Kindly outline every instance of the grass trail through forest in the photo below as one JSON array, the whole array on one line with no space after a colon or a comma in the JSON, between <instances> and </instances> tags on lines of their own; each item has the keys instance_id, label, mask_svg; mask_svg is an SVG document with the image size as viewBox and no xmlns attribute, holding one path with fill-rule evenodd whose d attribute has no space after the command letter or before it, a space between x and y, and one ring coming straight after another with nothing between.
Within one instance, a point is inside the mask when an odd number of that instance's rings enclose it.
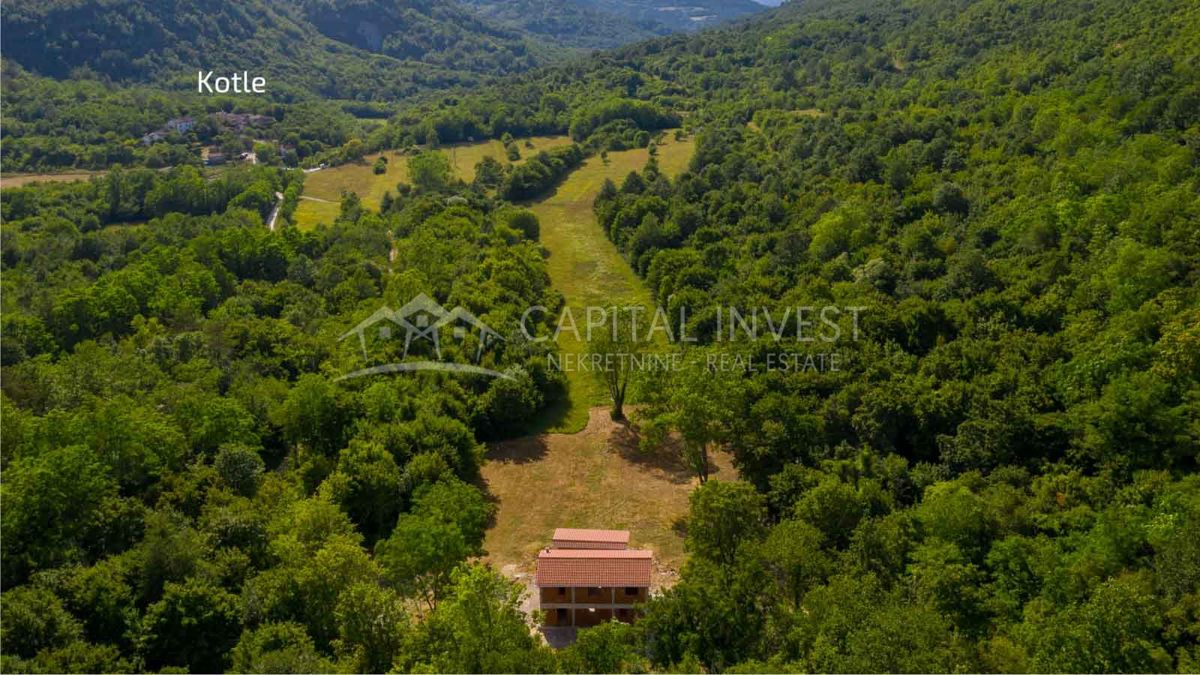
<instances>
[{"instance_id":1,"label":"grass trail through forest","mask_svg":"<svg viewBox=\"0 0 1200 675\"><path fill-rule=\"evenodd\" d=\"M643 169L650 155L645 148L608 153L607 160L592 155L549 194L526 205L537 215L541 228L541 242L549 252L548 270L553 286L562 292L582 331L586 317L585 307L642 304L650 307L651 299L647 290L596 221L591 207L606 178L620 184L629 172ZM388 164L385 174L375 174L372 167L378 154L369 155L361 161L308 174L294 220L299 228L308 229L319 223L333 223L339 212L342 191L357 192L366 208L377 209L385 192L408 180L407 156L395 151L387 151ZM608 393L594 373L569 372L569 401L546 412L531 430L574 434L586 426L591 406L608 404ZM468 181L473 178L475 164L486 155L508 164L502 143L494 140L443 147L441 151L447 155L458 177ZM672 179L685 169L695 148L693 139L675 140L670 133L657 149L660 169ZM522 155L519 164L540 150L570 144L567 136L534 137L517 143ZM570 335L563 335L558 343L565 358L583 356L587 346Z\"/></svg>"},{"instance_id":2,"label":"grass trail through forest","mask_svg":"<svg viewBox=\"0 0 1200 675\"><path fill-rule=\"evenodd\" d=\"M645 148L608 153L607 162L596 156L591 156L549 195L528 205L540 220L541 242L549 252L548 270L553 286L563 294L582 334L586 317L585 307L641 304L648 307L652 304L649 292L596 221L592 207L605 179L612 179L618 186L628 173L643 169L649 156ZM609 403L607 391L594 373L568 372L569 401L558 409L549 411L542 427L551 432L573 433L585 428L591 406ZM673 179L685 169L692 155L694 140L677 141L669 136L658 149L659 168ZM558 340L562 354L586 354L586 345L566 332Z\"/></svg>"}]
</instances>

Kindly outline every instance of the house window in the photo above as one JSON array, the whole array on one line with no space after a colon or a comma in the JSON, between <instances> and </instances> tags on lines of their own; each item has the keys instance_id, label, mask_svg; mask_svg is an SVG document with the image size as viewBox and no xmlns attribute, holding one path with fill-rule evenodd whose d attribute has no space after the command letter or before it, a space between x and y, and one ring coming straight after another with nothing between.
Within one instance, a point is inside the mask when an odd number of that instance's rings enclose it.
<instances>
[{"instance_id":1,"label":"house window","mask_svg":"<svg viewBox=\"0 0 1200 675\"><path fill-rule=\"evenodd\" d=\"M565 596L566 594L567 589L564 587L557 587L557 592L560 597Z\"/></svg>"},{"instance_id":2,"label":"house window","mask_svg":"<svg viewBox=\"0 0 1200 675\"><path fill-rule=\"evenodd\" d=\"M558 608L556 611L557 623L561 624L567 622L567 610L564 608Z\"/></svg>"},{"instance_id":3,"label":"house window","mask_svg":"<svg viewBox=\"0 0 1200 675\"><path fill-rule=\"evenodd\" d=\"M638 587L626 587L624 591L626 596L634 596L638 595L639 591Z\"/></svg>"}]
</instances>

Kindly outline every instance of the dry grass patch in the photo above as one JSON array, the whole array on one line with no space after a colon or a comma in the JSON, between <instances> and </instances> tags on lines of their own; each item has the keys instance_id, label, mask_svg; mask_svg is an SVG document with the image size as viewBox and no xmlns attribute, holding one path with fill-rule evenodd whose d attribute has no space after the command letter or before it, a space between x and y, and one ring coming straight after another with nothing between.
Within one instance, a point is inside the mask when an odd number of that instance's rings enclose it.
<instances>
[{"instance_id":1,"label":"dry grass patch","mask_svg":"<svg viewBox=\"0 0 1200 675\"><path fill-rule=\"evenodd\" d=\"M353 192L359 195L364 206L377 211L385 192L396 189L397 184L408 181L407 156L397 151L389 151L366 156L361 161L329 168L306 175L303 195L294 217L297 226L303 229L315 227L319 223L333 223L340 210L340 200L343 192ZM450 145L439 149L449 158L456 175L468 183L474 179L474 167L484 156L492 156L505 165L509 164L502 144L497 139L482 142ZM518 164L539 151L554 147L571 144L568 136L545 136L528 139L534 147L525 147L526 138L516 140L523 157ZM388 158L388 168L386 174L376 175L373 171L373 164L381 153Z\"/></svg>"},{"instance_id":2,"label":"dry grass patch","mask_svg":"<svg viewBox=\"0 0 1200 675\"><path fill-rule=\"evenodd\" d=\"M493 444L482 471L485 487L499 505L494 525L488 532L484 543L489 562L512 573L533 573L538 550L548 545L555 527L626 529L631 532L631 546L653 550L655 557L654 586L671 586L685 557L683 541L689 494L698 483L672 448L653 454L639 450L636 435L626 425L613 423L606 407L594 407L584 430L575 434L546 434ZM729 454L715 453L713 459L715 480L736 480Z\"/></svg>"},{"instance_id":3,"label":"dry grass patch","mask_svg":"<svg viewBox=\"0 0 1200 675\"><path fill-rule=\"evenodd\" d=\"M4 189L18 187L37 182L69 182L84 181L94 176L101 176L105 172L70 172L68 173L24 174L5 174L0 177L0 188Z\"/></svg>"}]
</instances>

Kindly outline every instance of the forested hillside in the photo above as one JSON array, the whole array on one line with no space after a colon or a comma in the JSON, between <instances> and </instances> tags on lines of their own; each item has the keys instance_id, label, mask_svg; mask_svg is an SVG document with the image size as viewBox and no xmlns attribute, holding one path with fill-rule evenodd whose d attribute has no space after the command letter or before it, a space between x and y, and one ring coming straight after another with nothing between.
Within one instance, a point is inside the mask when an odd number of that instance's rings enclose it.
<instances>
[{"instance_id":1,"label":"forested hillside","mask_svg":"<svg viewBox=\"0 0 1200 675\"><path fill-rule=\"evenodd\" d=\"M729 448L751 488L712 482L696 492L688 536L693 556L680 584L650 606L647 619L621 637L627 669L646 657L655 668L772 670L1194 670L1197 664L1200 505L1199 270L1200 9L1175 3L1025 3L940 1L893 4L828 2L786 6L765 20L689 38L672 37L624 49L603 60L524 76L503 94L420 113L432 126L474 128L542 120L558 105L585 121L600 92L681 112L700 140L690 171L673 184L652 168L605 189L595 207L600 222L672 317L687 310L689 335L715 342L713 307L864 306L863 341L837 346L849 359L842 373L768 373L651 380L645 388L642 428L648 439L676 430L695 454L717 445ZM742 352L760 361L784 348L768 339Z\"/></svg>"},{"instance_id":2,"label":"forested hillside","mask_svg":"<svg viewBox=\"0 0 1200 675\"><path fill-rule=\"evenodd\" d=\"M580 4L613 15L625 17L631 20L649 22L665 26L671 32L684 32L711 27L720 23L749 15L762 10L762 6L752 0L691 0L685 3L677 3L666 0L575 0Z\"/></svg>"},{"instance_id":3,"label":"forested hillside","mask_svg":"<svg viewBox=\"0 0 1200 675\"><path fill-rule=\"evenodd\" d=\"M556 0L465 0L464 4L474 7L479 13L505 25L524 30L547 39L587 48L608 48L665 34L670 31L664 24L603 11L581 2Z\"/></svg>"},{"instance_id":4,"label":"forested hillside","mask_svg":"<svg viewBox=\"0 0 1200 675\"><path fill-rule=\"evenodd\" d=\"M489 23L449 0L411 3L276 2L231 3L223 0L200 3L140 2L132 0L115 3L79 2L16 2L7 4L2 18L5 127L5 173L107 168L115 164L158 167L202 164L201 145L215 146L232 157L253 150L253 141L266 140L273 146L263 153L291 166L355 159L370 128L381 123L394 109L394 101L461 86L477 85L495 76L527 69L564 53L561 47L537 44L523 34ZM266 78L265 96L197 94L197 73L202 70L225 76L245 72ZM267 115L279 123L251 134L230 134L211 116L215 113ZM192 130L169 133L165 126L171 119L192 119L199 123Z\"/></svg>"},{"instance_id":5,"label":"forested hillside","mask_svg":"<svg viewBox=\"0 0 1200 675\"><path fill-rule=\"evenodd\" d=\"M561 376L547 372L542 348L512 339L489 348L481 365L506 373L504 379L439 374L333 382L329 374L363 367L358 343L337 338L385 303L398 307L422 291L448 306L462 305L500 327L533 304L555 305L536 240L536 220L523 211L485 208L479 198L447 207L445 194L414 192L380 216L347 197L337 222L310 233L264 228L275 190L284 192L284 219L294 208L302 174L265 168L232 172L210 183L186 167L168 172L117 171L90 183L3 191L4 294L3 667L5 671L219 670L333 670L333 665L370 673L419 666L458 671L524 668L533 642L499 578L481 568L453 570L478 551L491 507L475 486L484 439L514 432L561 394ZM493 628L514 641L515 656L455 639L476 620L477 602L493 603L507 621ZM473 354L473 344L442 347ZM413 611L425 621L405 628Z\"/></svg>"},{"instance_id":6,"label":"forested hillside","mask_svg":"<svg viewBox=\"0 0 1200 675\"><path fill-rule=\"evenodd\" d=\"M306 174L278 167L115 169L88 182L5 189L1 197L3 467L1 670L16 672L100 671L784 672L1196 672L1200 667L1200 5L1162 0L819 0L790 4L724 29L667 37L507 78L500 84L400 105L385 123L334 128L357 137L319 142L321 108L291 129L314 150L406 148L410 183L386 194L377 213L347 192L335 221L305 232L289 225ZM576 646L551 651L527 628L517 586L477 560L495 507L477 481L486 441L522 435L567 394L563 376L547 365L554 342L531 342L511 328L485 350L471 337L443 348L506 377L431 372L339 380L366 363L367 343L345 337L383 305L397 307L420 294L507 328L532 304L549 308L537 330L552 329L563 295L550 285L539 220L508 201L538 199L584 161L607 162L606 151L649 144L674 127L697 138L690 168L673 180L654 164L606 185L593 204L596 221L670 317L687 316L686 370L635 377L631 426L646 450L678 449L696 473L679 582L646 604L641 621L582 630ZM716 307L766 308L861 307L859 335L826 346L719 340ZM16 91L23 139L70 134L73 157L121 145L90 124L71 82L43 89ZM556 133L574 141L510 167L481 160L471 185L457 180L439 146L472 138L505 138ZM803 349L840 353L841 368L819 372L715 370L706 358L719 352L757 360ZM118 122L135 130L145 109L174 115L178 101L147 90L91 91L87 95L129 107ZM708 479L706 456L719 447L731 454L741 480ZM400 343L369 342L382 362L403 358ZM5 26L46 14L5 6ZM72 50L48 38L46 70ZM17 144L23 158L42 157L40 142ZM128 71L156 67L140 51ZM117 58L92 45L87 59Z\"/></svg>"},{"instance_id":7,"label":"forested hillside","mask_svg":"<svg viewBox=\"0 0 1200 675\"><path fill-rule=\"evenodd\" d=\"M784 9L782 20L629 51L638 72L684 90L697 109L688 122L702 132L691 170L672 185L651 169L608 187L596 204L598 219L672 317L684 306L702 343L715 341L712 306L863 306L863 340L841 345L851 366L836 374L720 376L720 386L656 379L647 390L647 429L673 428L695 447L725 445L752 486L710 482L695 493L688 537L694 554L681 583L652 605L639 628L654 666L715 669L849 671L1194 671L1198 664L1200 488L1195 474L1200 453L1200 88L1200 8L1172 3L1087 3L919 2L895 8L863 3ZM765 338L744 353L761 358L787 348Z\"/></svg>"},{"instance_id":8,"label":"forested hillside","mask_svg":"<svg viewBox=\"0 0 1200 675\"><path fill-rule=\"evenodd\" d=\"M611 46L684 28L631 17L650 10L638 3L622 6L519 2L460 4L452 0L421 0L417 2L332 0L180 3L162 2L31 2L16 0L0 17L5 44L1 67L5 81L5 151L2 163L5 173L103 169L115 164L153 167L202 164L200 145L220 145L230 155L251 151L254 139L282 146L281 161L290 166L342 162L360 157L359 148L399 147L398 137L375 129L399 109L412 110L412 100L432 100L439 92L473 90L494 79L580 54L584 48ZM266 78L266 96L197 94L197 78L200 69L223 75L245 72ZM209 118L215 112L268 115L283 123L252 138L222 138ZM163 130L168 120L190 116L204 120L192 133L165 134L147 143L145 136ZM718 2L704 13L722 20L753 9L753 2ZM547 133L566 130L568 121L540 125ZM460 133L442 131L441 142L467 139ZM530 119L513 119L513 131L531 127ZM421 126L419 138L409 130L408 138L424 143L430 139Z\"/></svg>"},{"instance_id":9,"label":"forested hillside","mask_svg":"<svg viewBox=\"0 0 1200 675\"><path fill-rule=\"evenodd\" d=\"M36 2L19 0L8 5L2 20L6 58L35 73L56 78L92 73L119 82L133 82L194 91L196 70L247 71L267 78L274 96L316 94L322 97L367 100L395 100L423 89L478 83L483 76L515 72L546 61L551 54L515 32L487 23L451 0L347 2L316 0L298 3L263 0L236 3L220 0L201 2Z\"/></svg>"}]
</instances>

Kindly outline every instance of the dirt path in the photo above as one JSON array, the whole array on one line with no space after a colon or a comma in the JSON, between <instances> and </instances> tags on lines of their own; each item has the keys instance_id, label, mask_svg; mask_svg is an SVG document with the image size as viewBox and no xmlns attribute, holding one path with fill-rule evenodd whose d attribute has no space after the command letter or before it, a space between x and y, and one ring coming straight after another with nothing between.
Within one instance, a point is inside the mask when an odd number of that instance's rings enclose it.
<instances>
[{"instance_id":1,"label":"dirt path","mask_svg":"<svg viewBox=\"0 0 1200 675\"><path fill-rule=\"evenodd\" d=\"M646 149L609 153L606 161L597 156L590 157L561 183L552 194L528 206L538 217L541 228L541 242L549 252L548 270L553 286L563 293L574 317L581 326L586 317L585 307L640 304L651 306L651 295L595 220L592 205L606 178L619 185L630 172L643 169L649 157ZM545 426L552 432L571 432L581 430L587 422L589 407L607 403L607 392L593 373L569 373L570 400L566 408L551 412ZM682 172L692 155L694 143L691 139L676 141L672 138L657 149L660 169L672 178ZM562 334L558 344L563 353L583 354L587 346L569 334Z\"/></svg>"},{"instance_id":2,"label":"dirt path","mask_svg":"<svg viewBox=\"0 0 1200 675\"><path fill-rule=\"evenodd\" d=\"M275 231L278 217L283 203L284 197L283 193L276 191L274 194L276 202L269 216L267 224L270 231Z\"/></svg>"}]
</instances>

